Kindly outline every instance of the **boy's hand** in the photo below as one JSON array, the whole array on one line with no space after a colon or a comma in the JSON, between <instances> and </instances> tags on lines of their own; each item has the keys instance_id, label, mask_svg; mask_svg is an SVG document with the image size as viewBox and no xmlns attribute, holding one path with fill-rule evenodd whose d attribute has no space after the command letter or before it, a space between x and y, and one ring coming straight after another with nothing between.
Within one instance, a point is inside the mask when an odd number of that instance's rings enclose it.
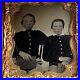
<instances>
[{"instance_id":1,"label":"boy's hand","mask_svg":"<svg viewBox=\"0 0 80 80\"><path fill-rule=\"evenodd\" d=\"M24 60L28 60L28 62L31 58L31 56L29 54L22 51L20 51L19 54Z\"/></svg>"},{"instance_id":2,"label":"boy's hand","mask_svg":"<svg viewBox=\"0 0 80 80\"><path fill-rule=\"evenodd\" d=\"M59 61L66 61L70 62L71 60L71 58L69 57L59 57Z\"/></svg>"},{"instance_id":3,"label":"boy's hand","mask_svg":"<svg viewBox=\"0 0 80 80\"><path fill-rule=\"evenodd\" d=\"M63 65L67 65L71 62L71 58L67 57L59 57L59 60L63 62L62 63Z\"/></svg>"}]
</instances>

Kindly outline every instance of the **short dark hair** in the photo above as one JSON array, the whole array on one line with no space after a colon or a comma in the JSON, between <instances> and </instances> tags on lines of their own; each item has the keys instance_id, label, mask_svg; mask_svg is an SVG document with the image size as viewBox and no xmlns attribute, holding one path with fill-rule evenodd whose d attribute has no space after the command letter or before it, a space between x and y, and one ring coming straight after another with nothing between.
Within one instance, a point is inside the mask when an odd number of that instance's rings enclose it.
<instances>
[{"instance_id":1,"label":"short dark hair","mask_svg":"<svg viewBox=\"0 0 80 80\"><path fill-rule=\"evenodd\" d=\"M58 22L58 21L62 22L63 26L64 29L65 22L64 24L64 20L60 19L56 19L52 21L51 28L52 30L54 22Z\"/></svg>"},{"instance_id":2,"label":"short dark hair","mask_svg":"<svg viewBox=\"0 0 80 80\"><path fill-rule=\"evenodd\" d=\"M21 24L23 24L23 21L24 17L29 16L33 18L34 23L35 25L35 16L33 14L27 13L29 14L25 14L22 19Z\"/></svg>"}]
</instances>

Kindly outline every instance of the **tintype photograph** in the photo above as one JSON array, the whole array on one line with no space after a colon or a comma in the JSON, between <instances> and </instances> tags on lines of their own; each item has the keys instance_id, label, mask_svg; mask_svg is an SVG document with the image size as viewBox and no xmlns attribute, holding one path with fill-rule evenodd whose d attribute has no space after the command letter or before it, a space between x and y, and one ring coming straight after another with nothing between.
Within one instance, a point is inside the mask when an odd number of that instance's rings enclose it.
<instances>
[{"instance_id":1,"label":"tintype photograph","mask_svg":"<svg viewBox=\"0 0 80 80\"><path fill-rule=\"evenodd\" d=\"M13 77L13 78L17 77L19 78L24 77L28 78L31 77L36 78L34 77L39 77L44 78L42 77L48 78L46 77L59 78L63 78L68 77L66 78L73 77L78 77L78 70L77 72L78 66L78 59L77 61L78 53L78 18L77 20L78 11L77 9L78 5L75 1L74 3L54 2L14 2L16 3L12 2L8 3L7 2L3 3L3 55L3 77Z\"/></svg>"}]
</instances>

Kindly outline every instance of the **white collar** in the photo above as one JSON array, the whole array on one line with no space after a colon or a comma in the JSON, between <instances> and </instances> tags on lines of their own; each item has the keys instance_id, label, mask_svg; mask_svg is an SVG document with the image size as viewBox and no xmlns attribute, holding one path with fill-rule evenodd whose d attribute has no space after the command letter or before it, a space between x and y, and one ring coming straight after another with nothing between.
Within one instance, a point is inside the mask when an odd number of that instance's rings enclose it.
<instances>
[{"instance_id":1,"label":"white collar","mask_svg":"<svg viewBox=\"0 0 80 80\"><path fill-rule=\"evenodd\" d=\"M57 35L59 35L53 32L52 36L53 34L53 36ZM62 35L66 35L62 33L61 35L60 33L60 37Z\"/></svg>"}]
</instances>

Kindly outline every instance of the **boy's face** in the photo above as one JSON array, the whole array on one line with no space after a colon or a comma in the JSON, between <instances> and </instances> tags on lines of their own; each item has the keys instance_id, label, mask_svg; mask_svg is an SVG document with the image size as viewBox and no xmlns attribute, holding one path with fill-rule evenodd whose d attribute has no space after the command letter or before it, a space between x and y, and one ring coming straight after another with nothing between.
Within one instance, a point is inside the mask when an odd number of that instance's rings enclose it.
<instances>
[{"instance_id":1,"label":"boy's face","mask_svg":"<svg viewBox=\"0 0 80 80\"><path fill-rule=\"evenodd\" d=\"M33 17L29 16L25 16L23 20L23 27L24 27L28 30L30 30L34 25Z\"/></svg>"},{"instance_id":2,"label":"boy's face","mask_svg":"<svg viewBox=\"0 0 80 80\"><path fill-rule=\"evenodd\" d=\"M54 33L59 34L61 34L63 29L63 25L61 21L58 21L53 23L53 27L52 28Z\"/></svg>"}]
</instances>

